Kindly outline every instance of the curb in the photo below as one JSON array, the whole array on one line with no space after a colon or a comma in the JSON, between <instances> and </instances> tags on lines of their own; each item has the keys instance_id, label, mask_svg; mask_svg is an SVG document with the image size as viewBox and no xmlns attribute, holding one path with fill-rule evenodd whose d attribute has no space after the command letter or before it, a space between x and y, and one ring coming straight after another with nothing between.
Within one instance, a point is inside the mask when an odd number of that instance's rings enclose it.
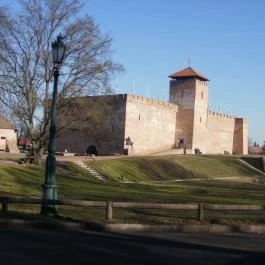
<instances>
[{"instance_id":1,"label":"curb","mask_svg":"<svg viewBox=\"0 0 265 265\"><path fill-rule=\"evenodd\" d=\"M163 232L173 232L194 233L228 233L237 231L238 233L238 229L235 230L234 227L226 225L211 225L205 224L199 225L187 224L165 225L153 225L133 224L105 224L105 228L107 231L114 232L152 232L156 233Z\"/></svg>"},{"instance_id":2,"label":"curb","mask_svg":"<svg viewBox=\"0 0 265 265\"><path fill-rule=\"evenodd\" d=\"M254 224L235 225L233 226L229 225L207 224L186 224L164 225L133 224L116 224L106 223L106 224L87 222L89 223L82 223L47 220L32 220L10 219L0 220L0 228L31 228L50 229L63 230L67 229L72 230L87 230L94 231L111 232L126 233L131 232L135 232L142 233L140 232L161 233L169 232L190 233L215 233L213 234L232 233L234 232L239 233L252 233L265 234L265 224Z\"/></svg>"},{"instance_id":3,"label":"curb","mask_svg":"<svg viewBox=\"0 0 265 265\"><path fill-rule=\"evenodd\" d=\"M219 234L226 233L252 233L265 234L265 224L258 224L230 225L208 224L187 224L165 225L157 225L135 224L104 224L104 231L125 233L128 232L151 232L155 233L168 232L194 233L212 233L216 234L221 233Z\"/></svg>"}]
</instances>

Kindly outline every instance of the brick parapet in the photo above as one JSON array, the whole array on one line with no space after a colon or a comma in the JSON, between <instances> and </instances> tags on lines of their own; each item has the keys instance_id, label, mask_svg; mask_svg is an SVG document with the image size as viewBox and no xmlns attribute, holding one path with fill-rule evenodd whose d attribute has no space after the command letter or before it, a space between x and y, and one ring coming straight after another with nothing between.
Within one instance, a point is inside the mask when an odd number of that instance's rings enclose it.
<instances>
[{"instance_id":1,"label":"brick parapet","mask_svg":"<svg viewBox=\"0 0 265 265\"><path fill-rule=\"evenodd\" d=\"M207 86L208 88L208 83L205 81L200 80L196 78L187 79L183 78L184 79L177 79L179 80L171 79L170 82L170 86L176 86L180 85L185 84L185 86L190 85L188 84L194 85L194 83L196 83L200 85Z\"/></svg>"},{"instance_id":2,"label":"brick parapet","mask_svg":"<svg viewBox=\"0 0 265 265\"><path fill-rule=\"evenodd\" d=\"M94 99L101 98L108 98L114 100L119 100L126 101L135 102L143 104L155 106L165 108L173 109L177 111L178 109L178 105L171 103L155 99L148 98L143 96L139 96L130 94L116 94L112 95L96 96L78 97L74 99L76 100L77 99L84 101L86 101L86 98L96 98Z\"/></svg>"},{"instance_id":3,"label":"brick parapet","mask_svg":"<svg viewBox=\"0 0 265 265\"><path fill-rule=\"evenodd\" d=\"M210 118L211 117L223 119L233 119L237 118L237 117L227 114L216 112L214 112L210 110L208 110L208 114Z\"/></svg>"},{"instance_id":4,"label":"brick parapet","mask_svg":"<svg viewBox=\"0 0 265 265\"><path fill-rule=\"evenodd\" d=\"M127 101L141 103L139 104L143 104L155 106L162 108L166 108L173 109L177 111L178 109L178 105L172 103L166 102L160 100L152 99L146 97L133 95L129 94L125 94ZM120 95L118 96L122 96L124 95Z\"/></svg>"},{"instance_id":5,"label":"brick parapet","mask_svg":"<svg viewBox=\"0 0 265 265\"><path fill-rule=\"evenodd\" d=\"M209 118L211 117L220 118L220 120L223 119L243 119L241 120L246 121L248 120L247 118L243 118L234 116L228 114L216 112L209 110L208 111Z\"/></svg>"}]
</instances>

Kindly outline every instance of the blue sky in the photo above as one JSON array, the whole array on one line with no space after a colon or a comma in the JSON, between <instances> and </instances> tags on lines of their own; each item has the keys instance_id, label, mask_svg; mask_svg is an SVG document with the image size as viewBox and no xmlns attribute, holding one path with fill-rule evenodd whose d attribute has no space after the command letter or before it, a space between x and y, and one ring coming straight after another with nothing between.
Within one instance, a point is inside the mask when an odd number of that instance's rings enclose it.
<instances>
[{"instance_id":1,"label":"blue sky","mask_svg":"<svg viewBox=\"0 0 265 265\"><path fill-rule=\"evenodd\" d=\"M218 110L221 106L221 112L228 113L241 117L247 117L249 121L249 136L255 141L262 144L265 139L265 23L264 15L265 11L265 0L190 0L186 1L180 0L86 0L83 12L93 16L103 33L109 33L113 38L114 60L124 65L126 69L125 73L114 78L113 87L117 79L119 93L127 93L132 91L132 83L134 79L134 94L147 96L147 85L149 85L149 97L168 100L169 79L168 75L188 66L187 57L191 58L191 66L209 78L209 105L212 110ZM8 2L12 5L17 1L13 0Z\"/></svg>"},{"instance_id":2,"label":"blue sky","mask_svg":"<svg viewBox=\"0 0 265 265\"><path fill-rule=\"evenodd\" d=\"M102 31L109 33L113 36L113 47L115 51L114 59L126 66L126 71L124 75L118 77L118 87L120 92L127 92L132 90L132 79L135 84L135 93L146 96L147 92L147 84L149 84L149 96L154 98L161 97L165 94L168 99L169 79L167 75L188 66L187 57L191 57L191 66L205 75L210 79L209 105L212 110L218 110L220 105L222 112L229 113L241 117L247 117L249 121L249 136L255 141L262 143L265 138L265 24L264 16L265 12L265 0L192 0L186 1L178 0L88 0L86 3L86 9L100 26Z\"/></svg>"}]
</instances>

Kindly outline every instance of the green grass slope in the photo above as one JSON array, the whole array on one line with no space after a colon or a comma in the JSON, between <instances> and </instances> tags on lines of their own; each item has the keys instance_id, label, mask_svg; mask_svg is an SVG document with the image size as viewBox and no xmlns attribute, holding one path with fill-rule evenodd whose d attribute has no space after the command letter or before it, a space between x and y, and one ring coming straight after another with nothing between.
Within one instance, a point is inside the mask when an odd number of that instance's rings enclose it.
<instances>
[{"instance_id":1,"label":"green grass slope","mask_svg":"<svg viewBox=\"0 0 265 265\"><path fill-rule=\"evenodd\" d=\"M259 174L254 170L241 163L237 157L227 156L193 156L167 155L169 156L139 157L121 158L121 159L90 162L90 166L94 168L110 179L113 180L120 181L122 177L126 181L138 182L141 181L160 181L182 179L192 179L201 178L205 179L220 178L240 176L244 177L248 176L250 177Z\"/></svg>"},{"instance_id":2,"label":"green grass slope","mask_svg":"<svg viewBox=\"0 0 265 265\"><path fill-rule=\"evenodd\" d=\"M258 174L255 171L240 163L236 158L222 156L218 157L208 156L197 157L193 156L168 156L164 157L153 157L125 158L114 160L99 161L91 164L103 172L107 172L110 181L98 181L86 171L71 163L58 164L56 178L59 198L69 198L87 200L144 202L173 203L187 202L202 202L228 204L256 204L265 205L265 184L251 182L252 177ZM0 166L0 195L25 196L41 197L44 178L44 169L33 165ZM115 209L114 219L119 221L146 222L159 222L166 223L169 218L174 223L177 219L190 218L194 219L195 213L173 212L153 210L145 210L137 209L128 211ZM99 221L104 221L104 209L99 209L59 206L59 215L76 219ZM16 212L39 213L39 206L25 205L10 205L9 209ZM213 177L229 177L232 176L249 176L249 181L236 181L228 179L214 180ZM169 181L178 178L186 179L203 178L206 180L176 182ZM122 182L119 178L121 174L127 174L126 177L133 182ZM265 216L259 215L260 218Z\"/></svg>"}]
</instances>

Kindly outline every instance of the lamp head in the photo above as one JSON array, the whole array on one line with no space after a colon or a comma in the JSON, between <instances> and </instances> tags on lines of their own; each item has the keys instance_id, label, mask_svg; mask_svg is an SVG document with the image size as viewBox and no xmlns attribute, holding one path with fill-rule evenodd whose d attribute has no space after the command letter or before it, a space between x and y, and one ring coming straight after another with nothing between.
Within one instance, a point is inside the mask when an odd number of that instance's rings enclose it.
<instances>
[{"instance_id":1,"label":"lamp head","mask_svg":"<svg viewBox=\"0 0 265 265\"><path fill-rule=\"evenodd\" d=\"M53 60L53 64L57 65L61 65L62 61L63 61L66 49L66 45L63 42L63 38L60 33L59 37L58 35L56 41L52 43L52 48Z\"/></svg>"}]
</instances>

